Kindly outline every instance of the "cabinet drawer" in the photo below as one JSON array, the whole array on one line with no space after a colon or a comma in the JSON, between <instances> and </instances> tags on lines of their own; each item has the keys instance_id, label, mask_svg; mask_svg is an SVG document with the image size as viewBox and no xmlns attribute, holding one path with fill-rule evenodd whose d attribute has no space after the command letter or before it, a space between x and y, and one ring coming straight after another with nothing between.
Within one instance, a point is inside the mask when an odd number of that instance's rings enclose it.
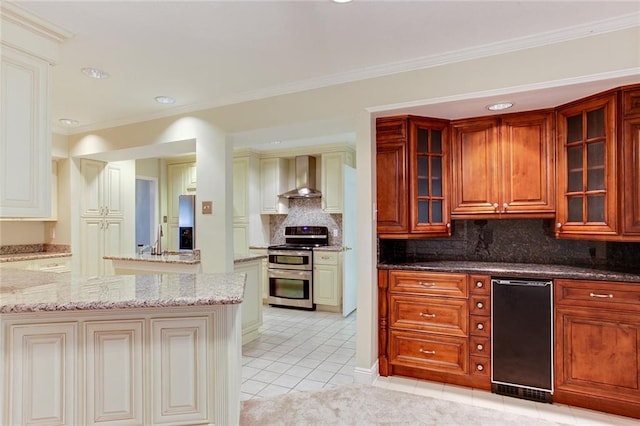
<instances>
[{"instance_id":1,"label":"cabinet drawer","mask_svg":"<svg viewBox=\"0 0 640 426\"><path fill-rule=\"evenodd\" d=\"M489 316L491 313L490 300L490 296L486 295L475 295L471 294L469 302L470 314L475 315L480 315Z\"/></svg>"},{"instance_id":2,"label":"cabinet drawer","mask_svg":"<svg viewBox=\"0 0 640 426\"><path fill-rule=\"evenodd\" d=\"M489 357L491 353L490 348L490 338L481 336L471 336L469 340L470 342L470 354L473 356L478 356Z\"/></svg>"},{"instance_id":3,"label":"cabinet drawer","mask_svg":"<svg viewBox=\"0 0 640 426\"><path fill-rule=\"evenodd\" d=\"M490 295L490 276L480 275L469 275L469 286L471 294L477 294Z\"/></svg>"},{"instance_id":4,"label":"cabinet drawer","mask_svg":"<svg viewBox=\"0 0 640 426\"><path fill-rule=\"evenodd\" d=\"M314 251L313 260L314 264L320 264L337 265L338 263L339 252L319 251Z\"/></svg>"},{"instance_id":5,"label":"cabinet drawer","mask_svg":"<svg viewBox=\"0 0 640 426\"><path fill-rule=\"evenodd\" d=\"M467 301L463 300L421 297L412 297L392 295L391 299L390 322L390 327L408 329L429 331L453 335L466 336L468 327L468 313Z\"/></svg>"},{"instance_id":6,"label":"cabinet drawer","mask_svg":"<svg viewBox=\"0 0 640 426\"><path fill-rule=\"evenodd\" d=\"M468 367L468 354L467 339L463 337L454 337L421 333L404 332L392 330L390 336L390 351L389 356L391 364L417 368L421 368L451 373L466 374Z\"/></svg>"},{"instance_id":7,"label":"cabinet drawer","mask_svg":"<svg viewBox=\"0 0 640 426\"><path fill-rule=\"evenodd\" d=\"M468 296L467 278L466 274L445 274L402 271L390 271L390 292L401 292L465 298Z\"/></svg>"},{"instance_id":8,"label":"cabinet drawer","mask_svg":"<svg viewBox=\"0 0 640 426\"><path fill-rule=\"evenodd\" d=\"M640 285L635 284L608 282L573 280L555 280L555 301L557 305L577 306L581 306L597 308L608 308L635 311L640 311Z\"/></svg>"},{"instance_id":9,"label":"cabinet drawer","mask_svg":"<svg viewBox=\"0 0 640 426\"><path fill-rule=\"evenodd\" d=\"M490 317L485 316L481 316L471 315L470 318L470 334L474 336L480 336L489 338L491 336L490 329Z\"/></svg>"},{"instance_id":10,"label":"cabinet drawer","mask_svg":"<svg viewBox=\"0 0 640 426\"><path fill-rule=\"evenodd\" d=\"M485 357L470 356L470 372L472 375L481 376L489 378L490 376L490 359Z\"/></svg>"}]
</instances>

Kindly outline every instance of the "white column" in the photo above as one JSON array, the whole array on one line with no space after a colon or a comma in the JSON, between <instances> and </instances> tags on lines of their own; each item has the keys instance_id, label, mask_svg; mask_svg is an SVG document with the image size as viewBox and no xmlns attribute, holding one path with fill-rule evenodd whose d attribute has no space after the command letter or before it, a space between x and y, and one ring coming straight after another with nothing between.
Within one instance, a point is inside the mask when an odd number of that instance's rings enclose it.
<instances>
[{"instance_id":1,"label":"white column","mask_svg":"<svg viewBox=\"0 0 640 426\"><path fill-rule=\"evenodd\" d=\"M377 269L375 207L376 196L375 177L375 137L374 122L370 113L363 111L356 116L357 183L358 220L357 237L358 244L357 256L357 313L356 369L355 380L362 383L366 382L371 383L378 376L377 359L377 331L378 327L377 308Z\"/></svg>"}]
</instances>

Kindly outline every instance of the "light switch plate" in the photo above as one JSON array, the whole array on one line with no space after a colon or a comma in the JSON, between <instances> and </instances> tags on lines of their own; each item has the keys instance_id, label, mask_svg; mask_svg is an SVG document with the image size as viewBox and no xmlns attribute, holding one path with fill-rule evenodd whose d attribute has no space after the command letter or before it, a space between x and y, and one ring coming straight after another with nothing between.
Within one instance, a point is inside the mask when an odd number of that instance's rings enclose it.
<instances>
[{"instance_id":1,"label":"light switch plate","mask_svg":"<svg viewBox=\"0 0 640 426\"><path fill-rule=\"evenodd\" d=\"M213 214L213 206L212 201L202 201L202 214L204 215L209 214Z\"/></svg>"}]
</instances>

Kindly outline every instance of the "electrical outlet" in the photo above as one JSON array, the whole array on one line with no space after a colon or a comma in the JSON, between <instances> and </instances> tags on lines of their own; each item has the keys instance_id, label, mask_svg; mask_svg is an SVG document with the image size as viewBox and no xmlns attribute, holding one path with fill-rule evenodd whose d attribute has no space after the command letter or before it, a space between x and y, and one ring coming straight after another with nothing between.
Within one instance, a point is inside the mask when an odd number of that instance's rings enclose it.
<instances>
[{"instance_id":1,"label":"electrical outlet","mask_svg":"<svg viewBox=\"0 0 640 426\"><path fill-rule=\"evenodd\" d=\"M333 237L338 237L338 229L333 229Z\"/></svg>"},{"instance_id":2,"label":"electrical outlet","mask_svg":"<svg viewBox=\"0 0 640 426\"><path fill-rule=\"evenodd\" d=\"M212 215L213 213L213 206L212 201L203 201L202 204L202 214L205 215Z\"/></svg>"}]
</instances>

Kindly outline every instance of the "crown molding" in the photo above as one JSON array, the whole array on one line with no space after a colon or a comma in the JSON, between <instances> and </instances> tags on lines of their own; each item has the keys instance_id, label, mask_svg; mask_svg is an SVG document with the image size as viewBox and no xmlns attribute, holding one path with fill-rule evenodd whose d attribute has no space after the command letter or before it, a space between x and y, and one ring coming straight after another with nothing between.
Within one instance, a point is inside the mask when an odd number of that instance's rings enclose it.
<instances>
[{"instance_id":1,"label":"crown molding","mask_svg":"<svg viewBox=\"0 0 640 426\"><path fill-rule=\"evenodd\" d=\"M299 81L231 95L211 102L174 107L158 112L68 129L69 134L78 134L107 128L116 127L219 107L316 89L389 75L413 71L492 56L554 44L640 26L640 12L601 21L588 23L548 32L462 49L441 54L418 58L329 75L324 77Z\"/></svg>"}]
</instances>

